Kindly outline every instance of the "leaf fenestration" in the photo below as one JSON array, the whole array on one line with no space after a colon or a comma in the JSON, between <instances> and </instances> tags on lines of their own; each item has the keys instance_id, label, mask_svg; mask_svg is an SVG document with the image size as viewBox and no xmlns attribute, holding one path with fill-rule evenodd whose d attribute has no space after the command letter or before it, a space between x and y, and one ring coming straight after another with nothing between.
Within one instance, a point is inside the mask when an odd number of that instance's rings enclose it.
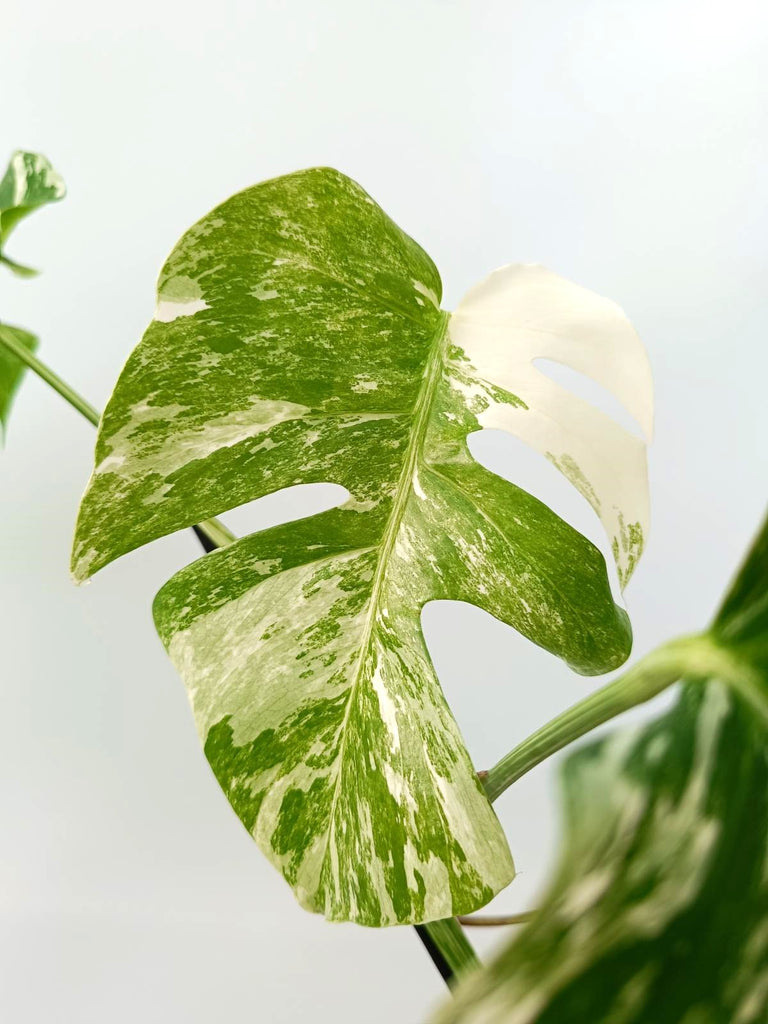
<instances>
[{"instance_id":1,"label":"leaf fenestration","mask_svg":"<svg viewBox=\"0 0 768 1024\"><path fill-rule=\"evenodd\" d=\"M585 673L603 671L624 661L632 641L626 614L612 601L603 558L594 546L533 497L475 463L466 444L468 434L486 425L501 426L579 466L608 524L641 524L628 547L615 532L620 572L628 578L648 522L643 446L609 420L578 405L528 365L535 354L569 361L587 373L605 361L616 368L607 385L648 411L650 381L642 346L618 308L538 267L506 268L469 296L453 317L440 310L441 279L429 258L353 181L330 169L313 169L263 183L226 201L183 236L160 274L157 316L126 365L100 424L94 473L80 509L72 568L79 580L141 544L295 483L327 482L344 485L351 497L339 508L245 538L181 571L162 589L154 604L157 629L187 684L206 756L240 818L307 907L335 918L375 925L426 921L479 908L513 877L507 843L481 787L437 681L421 632L420 610L430 599L449 598L475 603Z\"/></svg>"}]
</instances>

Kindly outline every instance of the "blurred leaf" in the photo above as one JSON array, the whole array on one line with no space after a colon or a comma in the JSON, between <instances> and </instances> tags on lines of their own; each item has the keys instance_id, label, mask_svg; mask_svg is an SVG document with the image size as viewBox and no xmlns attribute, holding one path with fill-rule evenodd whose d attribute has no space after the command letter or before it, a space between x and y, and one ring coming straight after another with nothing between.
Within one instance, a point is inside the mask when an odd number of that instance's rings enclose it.
<instances>
[{"instance_id":1,"label":"blurred leaf","mask_svg":"<svg viewBox=\"0 0 768 1024\"><path fill-rule=\"evenodd\" d=\"M64 197L66 190L63 180L43 155L18 150L13 155L5 174L0 183L0 261L20 276L34 276L38 271L24 266L9 258L3 251L8 237L19 222L37 208L48 203L57 201Z\"/></svg>"},{"instance_id":2,"label":"blurred leaf","mask_svg":"<svg viewBox=\"0 0 768 1024\"><path fill-rule=\"evenodd\" d=\"M596 548L537 500L473 461L466 436L484 425L506 429L545 453L595 506L609 531L622 580L627 580L642 549L647 519L645 444L546 378L532 364L539 355L557 359L598 378L649 424L652 385L642 344L617 306L536 266L504 267L470 292L453 316L439 310L441 280L431 260L353 181L330 169L313 169L263 183L229 199L184 235L160 274L157 315L123 371L100 424L95 469L79 513L72 568L79 580L138 545L292 484L328 481L346 486L351 498L339 508L246 538L182 571L157 595L157 628L187 684L206 755L238 816L308 909L370 925L427 921L478 908L507 883L514 874L506 840L478 780L437 681L422 635L419 612L428 600L450 598L475 603L584 672L601 672L624 661L630 646L629 620L612 599L603 558Z\"/></svg>"},{"instance_id":3,"label":"blurred leaf","mask_svg":"<svg viewBox=\"0 0 768 1024\"><path fill-rule=\"evenodd\" d=\"M65 186L60 176L55 172L46 158L39 154L16 151L0 184L0 261L20 277L36 276L37 271L17 263L2 252L5 242L13 229L21 219L40 206L61 199L65 194ZM26 368L21 360L4 346L0 336L0 425L5 439L11 405ZM38 341L33 335L19 328L0 324L0 328L9 334L19 343L31 351L35 351Z\"/></svg>"},{"instance_id":4,"label":"blurred leaf","mask_svg":"<svg viewBox=\"0 0 768 1024\"><path fill-rule=\"evenodd\" d=\"M0 324L0 424L4 440L7 430L8 420L12 403L26 369L24 364L2 344L2 333L6 332L12 335L14 339L33 353L37 347L37 337L21 329L4 324Z\"/></svg>"},{"instance_id":5,"label":"blurred leaf","mask_svg":"<svg viewBox=\"0 0 768 1024\"><path fill-rule=\"evenodd\" d=\"M0 264L6 266L17 276L23 278L30 278L38 276L39 272L37 269L23 265L0 253Z\"/></svg>"},{"instance_id":6,"label":"blurred leaf","mask_svg":"<svg viewBox=\"0 0 768 1024\"><path fill-rule=\"evenodd\" d=\"M443 1024L569 1024L573 1021L603 1024L763 1024L768 1015L768 582L768 521L734 582L709 633L711 672L685 681L674 709L640 730L621 730L575 752L562 769L566 818L565 840L554 882L534 920L489 967L473 975L437 1019ZM701 647L696 656L697 676L702 667Z\"/></svg>"}]
</instances>

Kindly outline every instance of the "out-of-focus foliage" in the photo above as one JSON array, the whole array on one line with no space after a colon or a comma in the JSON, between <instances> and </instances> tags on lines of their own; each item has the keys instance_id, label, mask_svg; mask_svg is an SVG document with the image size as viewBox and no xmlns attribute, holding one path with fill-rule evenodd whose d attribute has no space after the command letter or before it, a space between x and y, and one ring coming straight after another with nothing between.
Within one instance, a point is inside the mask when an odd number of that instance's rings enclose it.
<instances>
[{"instance_id":1,"label":"out-of-focus foliage","mask_svg":"<svg viewBox=\"0 0 768 1024\"><path fill-rule=\"evenodd\" d=\"M708 633L710 671L702 663L702 648L696 649L696 676L685 679L675 707L656 721L638 730L620 730L577 751L565 762L562 773L566 818L565 841L555 879L535 918L494 962L465 981L456 998L438 1017L440 1024L698 1024L763 1024L768 1017L768 598L768 522L763 527Z\"/></svg>"}]
</instances>

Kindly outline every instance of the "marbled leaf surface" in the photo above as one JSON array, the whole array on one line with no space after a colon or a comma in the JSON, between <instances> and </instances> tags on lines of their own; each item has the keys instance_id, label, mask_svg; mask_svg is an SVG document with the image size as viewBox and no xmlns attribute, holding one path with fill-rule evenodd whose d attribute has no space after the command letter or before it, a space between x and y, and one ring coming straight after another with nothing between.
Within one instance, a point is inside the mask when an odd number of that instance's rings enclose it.
<instances>
[{"instance_id":1,"label":"marbled leaf surface","mask_svg":"<svg viewBox=\"0 0 768 1024\"><path fill-rule=\"evenodd\" d=\"M124 369L99 427L94 473L80 509L72 568L79 580L141 544L291 484L329 481L346 487L350 499L334 510L247 537L179 572L159 594L154 608L158 630L187 684L206 756L240 818L307 907L338 919L374 925L424 921L476 909L509 881L514 871L505 838L480 786L431 664L419 622L424 603L441 597L473 602L586 673L605 671L626 659L631 640L627 616L612 600L603 558L594 546L533 497L477 464L469 453L466 436L486 425L512 431L550 457L592 503L606 524L623 581L634 568L648 524L643 443L533 369L534 357L557 359L600 379L647 425L651 416L650 376L640 341L617 306L538 267L504 267L471 293L452 317L440 310L441 280L431 260L353 181L330 169L313 169L263 183L226 201L183 236L160 274L157 315Z\"/></svg>"},{"instance_id":2,"label":"marbled leaf surface","mask_svg":"<svg viewBox=\"0 0 768 1024\"><path fill-rule=\"evenodd\" d=\"M0 261L20 276L31 276L37 272L33 269L22 265L9 258L4 251L6 242L11 232L22 219L38 207L63 198L66 190L62 178L52 167L49 161L40 154L18 151L13 154L8 167L0 183Z\"/></svg>"},{"instance_id":3,"label":"marbled leaf surface","mask_svg":"<svg viewBox=\"0 0 768 1024\"><path fill-rule=\"evenodd\" d=\"M565 840L555 880L536 917L492 965L472 976L439 1018L441 1024L683 1024L763 1024L768 1017L768 588L768 527L764 527L706 639L711 645L709 675L686 679L674 709L640 731L622 730L579 750L566 761L562 777L566 817ZM696 671L704 670L699 652Z\"/></svg>"}]
</instances>

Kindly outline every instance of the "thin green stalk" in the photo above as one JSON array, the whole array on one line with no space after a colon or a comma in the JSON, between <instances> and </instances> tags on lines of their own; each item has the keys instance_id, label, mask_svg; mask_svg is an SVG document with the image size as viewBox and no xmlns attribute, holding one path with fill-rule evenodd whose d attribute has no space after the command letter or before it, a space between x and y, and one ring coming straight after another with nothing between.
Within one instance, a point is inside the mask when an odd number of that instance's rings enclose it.
<instances>
[{"instance_id":1,"label":"thin green stalk","mask_svg":"<svg viewBox=\"0 0 768 1024\"><path fill-rule=\"evenodd\" d=\"M483 781L489 799L493 801L511 785L530 770L553 754L615 716L651 699L685 675L695 676L712 671L714 661L723 668L723 653L707 635L698 635L673 641L648 655L627 672L548 722L516 747L489 770Z\"/></svg>"},{"instance_id":2,"label":"thin green stalk","mask_svg":"<svg viewBox=\"0 0 768 1024\"><path fill-rule=\"evenodd\" d=\"M21 361L24 363L93 425L98 427L101 417L97 410L72 388L49 367L39 359L11 333L7 331L0 324L0 342ZM198 524L199 529L208 537L214 546L222 547L232 543L237 538L215 517Z\"/></svg>"},{"instance_id":3,"label":"thin green stalk","mask_svg":"<svg viewBox=\"0 0 768 1024\"><path fill-rule=\"evenodd\" d=\"M450 988L454 987L466 974L479 967L480 963L476 954L457 918L451 917L421 925L416 928L439 971Z\"/></svg>"},{"instance_id":4,"label":"thin green stalk","mask_svg":"<svg viewBox=\"0 0 768 1024\"><path fill-rule=\"evenodd\" d=\"M212 518L203 521L197 524L197 528L206 535L214 547L219 548L224 547L234 542L238 538L224 524L217 519Z\"/></svg>"},{"instance_id":5,"label":"thin green stalk","mask_svg":"<svg viewBox=\"0 0 768 1024\"><path fill-rule=\"evenodd\" d=\"M518 925L527 923L535 917L535 912L529 911L515 914L499 915L493 915L475 914L460 916L457 919L460 924L465 927L494 927Z\"/></svg>"},{"instance_id":6,"label":"thin green stalk","mask_svg":"<svg viewBox=\"0 0 768 1024\"><path fill-rule=\"evenodd\" d=\"M91 405L47 366L42 362L11 333L7 331L0 324L0 340L19 360L23 362L96 427L99 423L100 416L96 409Z\"/></svg>"}]
</instances>

